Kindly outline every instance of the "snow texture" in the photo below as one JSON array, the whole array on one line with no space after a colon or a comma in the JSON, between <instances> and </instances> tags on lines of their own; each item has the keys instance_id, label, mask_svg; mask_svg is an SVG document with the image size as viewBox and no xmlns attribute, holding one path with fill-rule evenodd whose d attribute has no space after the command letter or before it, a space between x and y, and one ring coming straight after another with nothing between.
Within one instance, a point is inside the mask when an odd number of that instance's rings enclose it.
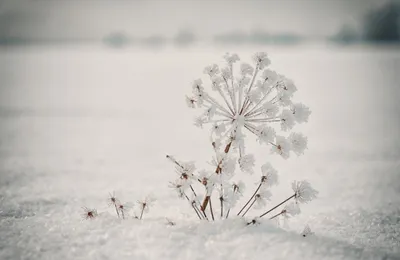
<instances>
[{"instance_id":1,"label":"snow texture","mask_svg":"<svg viewBox=\"0 0 400 260\"><path fill-rule=\"evenodd\" d=\"M191 125L192 115L182 97L191 83L208 62L217 61L225 50L205 49L165 50L154 53L140 49L112 50L90 47L63 47L47 49L33 48L0 49L0 236L0 259L294 259L400 259L400 152L398 134L400 130L398 96L400 79L396 67L400 59L399 53L392 49L373 50L361 48L351 52L340 49L299 47L295 49L272 47L267 50L273 61L273 70L289 75L296 81L297 90L294 102L303 101L314 112L309 119L307 109L298 105L295 111L303 111L294 119L308 123L294 126L293 131L302 133L308 137L307 150L301 157L293 156L289 160L270 154L269 147L259 145L257 141L246 143L246 148L257 156L254 175L246 175L245 190L231 213L232 219L211 223L199 220L186 200L179 200L175 191L167 186L177 175L165 157L168 152L185 161L206 162L210 157L210 143L204 131ZM292 195L291 180L308 180L319 193L318 199L301 206L302 213L287 219L278 227L275 220L259 219L260 224L246 226L244 220L233 217L254 190L254 184L260 181L260 168L266 161L279 171L279 185L271 188L272 196L266 205L273 205ZM133 209L129 209L125 220L119 219L108 201L108 194L113 192L122 203L133 203ZM136 220L138 201L151 194L158 199L141 220ZM98 216L91 220L82 219L83 207L97 210ZM253 49L234 50L243 57L252 57ZM245 216L251 219L264 211L252 208ZM281 98L283 103L294 89L289 89L289 93L282 92ZM245 65L242 72L248 77L253 72ZM313 234L301 236L307 224ZM208 164L195 166L207 169ZM237 61L235 57L230 57L231 62Z\"/></svg>"}]
</instances>

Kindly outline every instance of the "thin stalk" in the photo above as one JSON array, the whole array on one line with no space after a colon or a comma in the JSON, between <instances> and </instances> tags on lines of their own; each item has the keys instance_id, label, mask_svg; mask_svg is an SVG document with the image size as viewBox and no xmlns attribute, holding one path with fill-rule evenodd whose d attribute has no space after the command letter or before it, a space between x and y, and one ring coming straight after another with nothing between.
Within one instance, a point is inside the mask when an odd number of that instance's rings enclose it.
<instances>
[{"instance_id":1,"label":"thin stalk","mask_svg":"<svg viewBox=\"0 0 400 260\"><path fill-rule=\"evenodd\" d=\"M229 111L225 109L222 105L220 105L218 101L217 101L209 95L208 95L206 96L205 96L204 100L205 100L210 103L215 105L216 106L222 111L225 113L228 118L232 118L232 116Z\"/></svg>"},{"instance_id":2,"label":"thin stalk","mask_svg":"<svg viewBox=\"0 0 400 260\"><path fill-rule=\"evenodd\" d=\"M183 193L188 201L192 206L192 207L196 213L200 220L202 219L199 213L198 214L198 210L193 204L193 202L192 204L191 202L188 196L184 193Z\"/></svg>"},{"instance_id":3,"label":"thin stalk","mask_svg":"<svg viewBox=\"0 0 400 260\"><path fill-rule=\"evenodd\" d=\"M116 204L114 204L116 212L118 216L119 219L120 217L119 212Z\"/></svg>"},{"instance_id":4,"label":"thin stalk","mask_svg":"<svg viewBox=\"0 0 400 260\"><path fill-rule=\"evenodd\" d=\"M213 222L215 220L214 217L213 210L212 206L211 197L209 198L210 210Z\"/></svg>"},{"instance_id":5,"label":"thin stalk","mask_svg":"<svg viewBox=\"0 0 400 260\"><path fill-rule=\"evenodd\" d=\"M296 196L296 194L295 194L291 196L282 202L277 205L271 209L267 211L258 217L261 218L272 211L277 208L283 204Z\"/></svg>"},{"instance_id":6,"label":"thin stalk","mask_svg":"<svg viewBox=\"0 0 400 260\"><path fill-rule=\"evenodd\" d=\"M281 212L271 217L270 220L271 220L283 214L284 213L286 212L282 211Z\"/></svg>"},{"instance_id":7,"label":"thin stalk","mask_svg":"<svg viewBox=\"0 0 400 260\"><path fill-rule=\"evenodd\" d=\"M226 219L229 217L230 211L231 210L230 208L227 212L226 217Z\"/></svg>"},{"instance_id":8,"label":"thin stalk","mask_svg":"<svg viewBox=\"0 0 400 260\"><path fill-rule=\"evenodd\" d=\"M142 209L141 212L139 220L140 219L141 220L143 215L144 209L146 206L142 205Z\"/></svg>"},{"instance_id":9,"label":"thin stalk","mask_svg":"<svg viewBox=\"0 0 400 260\"><path fill-rule=\"evenodd\" d=\"M223 199L224 198L220 197L220 200L221 204L220 202L221 208L221 214L220 215L222 220L223 216Z\"/></svg>"},{"instance_id":10,"label":"thin stalk","mask_svg":"<svg viewBox=\"0 0 400 260\"><path fill-rule=\"evenodd\" d=\"M221 96L224 100L225 102L232 114L235 114L234 111L228 101L221 89L222 88L218 88L218 91Z\"/></svg>"},{"instance_id":11,"label":"thin stalk","mask_svg":"<svg viewBox=\"0 0 400 260\"><path fill-rule=\"evenodd\" d=\"M248 96L254 84L255 79L258 73L258 68L256 68L254 73L253 76L253 77L249 86L249 88L246 93L245 99L243 103L242 107L239 114L242 114L246 105L247 105L248 100L249 102Z\"/></svg>"},{"instance_id":12,"label":"thin stalk","mask_svg":"<svg viewBox=\"0 0 400 260\"><path fill-rule=\"evenodd\" d=\"M258 107L269 95L274 88L275 87L271 86L266 94L264 94L264 95L260 100L250 111L246 112L247 109L249 108L250 104L247 107L245 111L246 115L245 113L246 116L256 109L258 109Z\"/></svg>"},{"instance_id":13,"label":"thin stalk","mask_svg":"<svg viewBox=\"0 0 400 260\"><path fill-rule=\"evenodd\" d=\"M247 202L237 214L237 216L240 215L240 214L247 206L255 196L261 187L262 183L260 183L253 194Z\"/></svg>"},{"instance_id":14,"label":"thin stalk","mask_svg":"<svg viewBox=\"0 0 400 260\"><path fill-rule=\"evenodd\" d=\"M122 218L125 219L124 212L125 211L121 210Z\"/></svg>"},{"instance_id":15,"label":"thin stalk","mask_svg":"<svg viewBox=\"0 0 400 260\"><path fill-rule=\"evenodd\" d=\"M248 211L249 211L256 201L255 197L253 201L247 209L242 215L242 217L244 217Z\"/></svg>"}]
</instances>

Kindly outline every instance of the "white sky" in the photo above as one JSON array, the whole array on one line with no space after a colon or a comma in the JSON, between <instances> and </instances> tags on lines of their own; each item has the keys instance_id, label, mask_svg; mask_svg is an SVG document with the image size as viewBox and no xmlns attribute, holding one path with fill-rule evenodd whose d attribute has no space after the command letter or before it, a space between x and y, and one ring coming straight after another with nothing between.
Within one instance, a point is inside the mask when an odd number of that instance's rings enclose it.
<instances>
[{"instance_id":1,"label":"white sky","mask_svg":"<svg viewBox=\"0 0 400 260\"><path fill-rule=\"evenodd\" d=\"M123 31L132 35L143 35L160 34L171 35L182 29L190 29L202 36L210 36L216 33L239 30L248 31L259 29L271 32L291 32L309 35L330 35L334 33L345 23L357 25L365 12L370 9L380 5L387 0L246 0L234 0L230 1L218 0L177 0L173 1L165 0L131 0L24 0L0 0L0 35L40 37L89 37L101 37L112 31Z\"/></svg>"}]
</instances>

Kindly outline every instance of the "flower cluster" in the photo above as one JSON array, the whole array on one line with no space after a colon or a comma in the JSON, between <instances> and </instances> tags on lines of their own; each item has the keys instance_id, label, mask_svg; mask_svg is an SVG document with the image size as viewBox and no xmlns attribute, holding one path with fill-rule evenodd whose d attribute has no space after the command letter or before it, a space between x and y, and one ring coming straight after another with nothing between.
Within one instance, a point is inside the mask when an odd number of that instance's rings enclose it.
<instances>
[{"instance_id":1,"label":"flower cluster","mask_svg":"<svg viewBox=\"0 0 400 260\"><path fill-rule=\"evenodd\" d=\"M237 54L224 54L225 65L212 64L204 68L205 79L199 78L193 82L191 95L185 97L188 107L202 111L194 120L195 125L202 128L206 125L210 125L210 139L215 154L210 162L214 170L196 170L194 162L182 162L169 155L166 156L175 166L178 177L175 181L171 182L170 187L176 191L179 197L187 200L199 219L215 220L212 204L212 198L216 198L220 203L220 218L228 218L231 210L235 207L243 196L244 186L243 182L234 182L232 177L239 172L254 175L255 157L246 151L245 138L249 135L261 144L270 145L271 153L275 153L287 160L292 153L298 156L302 154L307 147L307 137L300 133L291 131L295 125L307 122L311 112L309 108L301 103L293 102L292 99L297 89L293 81L269 68L271 63L266 53L258 52L252 57L253 65L244 62L239 64L240 59ZM266 207L272 195L268 188L278 183L278 173L268 162L261 166L261 176L253 194L236 215L245 216L252 207L262 209ZM308 202L315 198L317 193L307 181L294 181L292 185L294 192L289 198L259 216L259 219L284 204L280 212L269 218L282 217L286 218L300 214L299 204ZM194 188L199 185L204 187L204 195L199 197ZM209 206L210 217L206 211ZM249 224L256 223L255 218ZM210 87L210 91L206 89L206 85ZM293 201L285 205L288 201L293 199ZM208 80L208 84L202 83Z\"/></svg>"}]
</instances>

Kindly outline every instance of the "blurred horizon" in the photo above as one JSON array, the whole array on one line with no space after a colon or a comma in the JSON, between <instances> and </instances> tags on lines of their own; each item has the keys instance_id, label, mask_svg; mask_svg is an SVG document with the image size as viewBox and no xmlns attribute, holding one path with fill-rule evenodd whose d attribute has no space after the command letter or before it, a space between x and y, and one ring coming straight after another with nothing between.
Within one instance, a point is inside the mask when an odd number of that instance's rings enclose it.
<instances>
[{"instance_id":1,"label":"blurred horizon","mask_svg":"<svg viewBox=\"0 0 400 260\"><path fill-rule=\"evenodd\" d=\"M386 0L291 0L209 1L189 0L161 1L157 0L147 1L140 0L124 1L90 0L83 1L47 0L0 0L0 45L51 44L66 44L88 42L101 42L114 47L136 44L155 47L170 44L185 46L200 42L224 44L293 44L320 41L332 41L349 43L386 41L398 43L400 38L399 25L400 1Z\"/></svg>"}]
</instances>

